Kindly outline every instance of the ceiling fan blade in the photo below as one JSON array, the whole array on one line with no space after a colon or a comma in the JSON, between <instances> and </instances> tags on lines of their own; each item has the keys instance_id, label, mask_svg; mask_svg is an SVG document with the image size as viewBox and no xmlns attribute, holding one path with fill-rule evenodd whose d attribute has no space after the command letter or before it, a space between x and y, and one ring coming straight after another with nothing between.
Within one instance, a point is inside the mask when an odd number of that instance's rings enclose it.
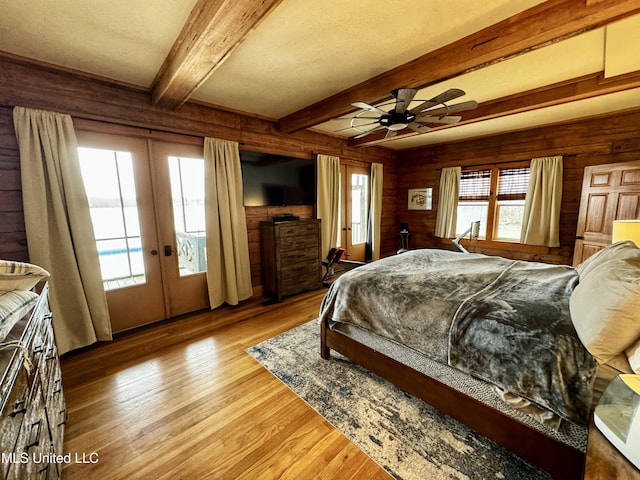
<instances>
[{"instance_id":1,"label":"ceiling fan blade","mask_svg":"<svg viewBox=\"0 0 640 480\"><path fill-rule=\"evenodd\" d=\"M465 95L465 91L460 89L452 88L442 93L431 99L433 101L437 103L443 103Z\"/></svg>"},{"instance_id":2,"label":"ceiling fan blade","mask_svg":"<svg viewBox=\"0 0 640 480\"><path fill-rule=\"evenodd\" d=\"M333 131L333 133L337 133L348 130L358 130L359 128L368 126L373 125L379 123L376 121L372 122L371 122L358 125L354 126L351 126L336 130Z\"/></svg>"},{"instance_id":3,"label":"ceiling fan blade","mask_svg":"<svg viewBox=\"0 0 640 480\"><path fill-rule=\"evenodd\" d=\"M450 113L454 113L463 111L470 110L477 108L478 104L476 101L469 101L456 104L442 107L430 110L426 110L417 114L418 118L425 116L442 116L447 115Z\"/></svg>"},{"instance_id":4,"label":"ceiling fan blade","mask_svg":"<svg viewBox=\"0 0 640 480\"><path fill-rule=\"evenodd\" d=\"M365 110L382 114L386 114L389 113L385 111L376 107L363 102L354 102L356 103L352 103L352 106Z\"/></svg>"},{"instance_id":5,"label":"ceiling fan blade","mask_svg":"<svg viewBox=\"0 0 640 480\"><path fill-rule=\"evenodd\" d=\"M432 129L424 125L421 125L415 122L411 122L408 126L410 129L418 133L425 133L431 130Z\"/></svg>"},{"instance_id":6,"label":"ceiling fan blade","mask_svg":"<svg viewBox=\"0 0 640 480\"><path fill-rule=\"evenodd\" d=\"M382 126L378 126L354 137L356 139L358 139L364 137L369 134L375 131L385 128L385 127Z\"/></svg>"},{"instance_id":7,"label":"ceiling fan blade","mask_svg":"<svg viewBox=\"0 0 640 480\"><path fill-rule=\"evenodd\" d=\"M392 130L388 130L384 138L386 139L391 138L396 136L397 132L398 131Z\"/></svg>"},{"instance_id":8,"label":"ceiling fan blade","mask_svg":"<svg viewBox=\"0 0 640 480\"><path fill-rule=\"evenodd\" d=\"M460 116L446 116L442 117L432 116L425 117L421 117L416 120L422 123L446 124L454 124L459 122L463 118Z\"/></svg>"},{"instance_id":9,"label":"ceiling fan blade","mask_svg":"<svg viewBox=\"0 0 640 480\"><path fill-rule=\"evenodd\" d=\"M398 89L392 93L396 99L395 113L405 113L409 105L415 96L418 90L412 89Z\"/></svg>"},{"instance_id":10,"label":"ceiling fan blade","mask_svg":"<svg viewBox=\"0 0 640 480\"><path fill-rule=\"evenodd\" d=\"M410 112L416 114L430 107L452 100L461 96L466 95L464 91L460 89L452 88L430 99L411 109Z\"/></svg>"}]
</instances>

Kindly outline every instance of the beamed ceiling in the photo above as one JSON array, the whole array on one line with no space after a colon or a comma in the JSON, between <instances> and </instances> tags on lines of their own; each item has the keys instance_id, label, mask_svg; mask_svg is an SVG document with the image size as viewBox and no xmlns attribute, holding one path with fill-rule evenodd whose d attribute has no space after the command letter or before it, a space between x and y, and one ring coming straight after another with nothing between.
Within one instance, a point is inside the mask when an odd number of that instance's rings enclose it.
<instances>
[{"instance_id":1,"label":"beamed ceiling","mask_svg":"<svg viewBox=\"0 0 640 480\"><path fill-rule=\"evenodd\" d=\"M186 101L196 101L277 121L279 131L290 133L309 128L349 138L350 145L378 145L396 150L478 137L636 109L640 109L640 2L636 0L406 0L382 1L360 0L155 0L117 1L90 0L26 1L0 0L0 51L146 88L155 104L175 111ZM438 127L424 134L405 129L389 140L378 132L356 139L360 132L349 128L349 119L338 119L358 111L351 104L358 101L379 105L389 103L393 88L417 88L416 99L426 100L450 88L462 88L467 94L453 102L476 100L479 108L461 113L462 120L456 125Z\"/></svg>"}]
</instances>

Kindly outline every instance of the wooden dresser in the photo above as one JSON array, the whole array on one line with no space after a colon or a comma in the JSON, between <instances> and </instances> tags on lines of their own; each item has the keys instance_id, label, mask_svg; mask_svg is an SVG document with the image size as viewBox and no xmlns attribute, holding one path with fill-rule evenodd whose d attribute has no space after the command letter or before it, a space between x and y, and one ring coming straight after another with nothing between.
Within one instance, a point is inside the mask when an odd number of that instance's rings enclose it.
<instances>
[{"instance_id":1,"label":"wooden dresser","mask_svg":"<svg viewBox=\"0 0 640 480\"><path fill-rule=\"evenodd\" d=\"M64 457L62 453L64 425L66 418L66 409L62 388L60 364L54 339L48 302L48 286L44 286L36 305L11 331L4 342L19 341L23 348L13 347L0 350L0 374L2 379L0 390L0 450L2 457L0 464L0 478L16 480L41 479L59 479Z\"/></svg>"},{"instance_id":2,"label":"wooden dresser","mask_svg":"<svg viewBox=\"0 0 640 480\"><path fill-rule=\"evenodd\" d=\"M260 222L263 294L279 302L285 297L305 291L318 289L322 287L321 273L320 230L320 220L306 219L306 220L275 222Z\"/></svg>"}]
</instances>

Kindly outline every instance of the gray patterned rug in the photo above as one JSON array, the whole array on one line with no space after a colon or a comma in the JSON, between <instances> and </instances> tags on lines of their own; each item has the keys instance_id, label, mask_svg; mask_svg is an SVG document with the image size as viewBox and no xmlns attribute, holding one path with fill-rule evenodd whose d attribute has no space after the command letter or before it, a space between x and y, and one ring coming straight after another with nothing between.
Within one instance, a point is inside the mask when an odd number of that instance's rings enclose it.
<instances>
[{"instance_id":1,"label":"gray patterned rug","mask_svg":"<svg viewBox=\"0 0 640 480\"><path fill-rule=\"evenodd\" d=\"M474 479L550 480L548 475L491 441L413 397L334 352L330 361L323 361L319 355L319 326L313 321L250 348L246 351L340 431L365 453L395 478L403 480L458 480Z\"/></svg>"}]
</instances>

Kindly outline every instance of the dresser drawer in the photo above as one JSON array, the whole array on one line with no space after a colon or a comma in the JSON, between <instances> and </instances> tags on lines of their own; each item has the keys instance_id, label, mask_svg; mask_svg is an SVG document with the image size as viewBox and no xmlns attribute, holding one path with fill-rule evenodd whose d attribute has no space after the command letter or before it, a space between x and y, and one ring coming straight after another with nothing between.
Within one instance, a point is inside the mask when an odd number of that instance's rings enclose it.
<instances>
[{"instance_id":1,"label":"dresser drawer","mask_svg":"<svg viewBox=\"0 0 640 480\"><path fill-rule=\"evenodd\" d=\"M312 279L314 275L319 275L320 270L319 270L317 262L310 261L312 262L306 261L308 262L291 263L286 265L281 266L281 275L283 279L292 277L297 276L304 276Z\"/></svg>"},{"instance_id":2,"label":"dresser drawer","mask_svg":"<svg viewBox=\"0 0 640 480\"><path fill-rule=\"evenodd\" d=\"M319 240L318 235L301 235L303 236L289 237L281 239L280 245L281 251L290 250L302 250L317 249L319 245Z\"/></svg>"},{"instance_id":3,"label":"dresser drawer","mask_svg":"<svg viewBox=\"0 0 640 480\"><path fill-rule=\"evenodd\" d=\"M319 263L319 254L317 249L299 249L286 249L280 252L281 265L280 269L286 268L288 263L296 263L318 261Z\"/></svg>"},{"instance_id":4,"label":"dresser drawer","mask_svg":"<svg viewBox=\"0 0 640 480\"><path fill-rule=\"evenodd\" d=\"M320 277L318 273L317 279L312 277L311 279L309 275L305 275L290 277L282 280L282 295L285 296L291 295L305 291L311 290L315 290L321 287Z\"/></svg>"},{"instance_id":5,"label":"dresser drawer","mask_svg":"<svg viewBox=\"0 0 640 480\"><path fill-rule=\"evenodd\" d=\"M318 229L318 224L301 221L302 222L293 222L286 224L282 224L278 226L279 234L282 239L289 237L301 236L306 235L317 235Z\"/></svg>"}]
</instances>

